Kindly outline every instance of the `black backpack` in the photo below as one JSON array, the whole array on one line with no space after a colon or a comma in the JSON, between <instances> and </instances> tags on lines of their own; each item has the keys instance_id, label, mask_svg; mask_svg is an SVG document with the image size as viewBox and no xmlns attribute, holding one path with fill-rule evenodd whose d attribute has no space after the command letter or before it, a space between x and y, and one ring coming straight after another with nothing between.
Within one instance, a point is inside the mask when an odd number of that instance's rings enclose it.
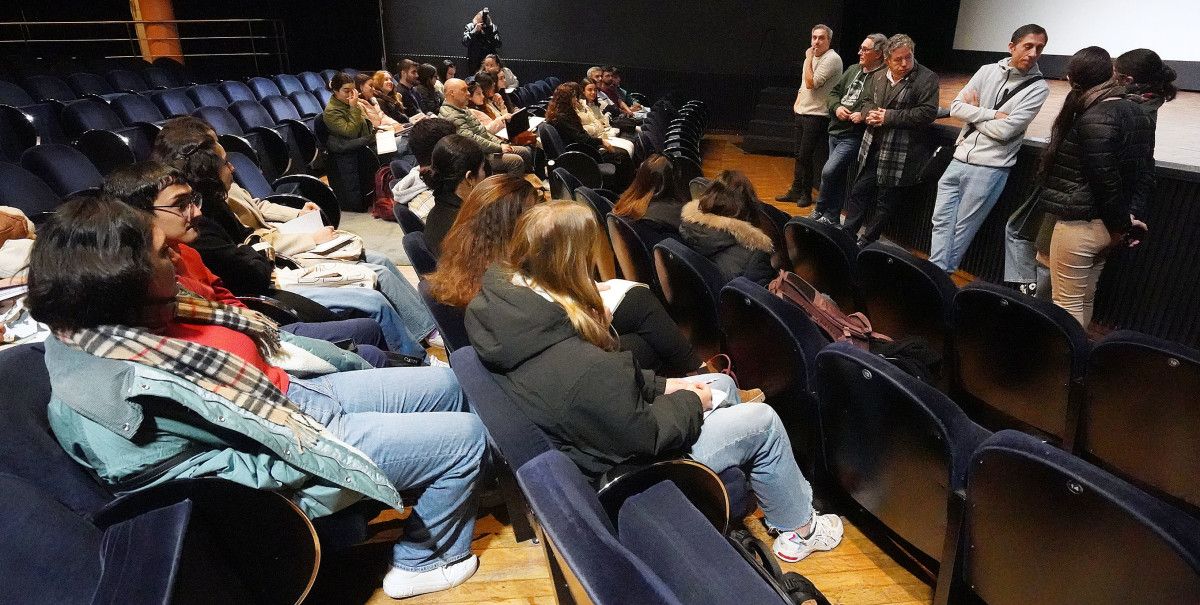
<instances>
[{"instance_id":1,"label":"black backpack","mask_svg":"<svg viewBox=\"0 0 1200 605\"><path fill-rule=\"evenodd\" d=\"M828 599L804 576L795 572L783 573L768 546L756 538L747 529L737 529L730 532L727 538L734 547L760 574L772 586L785 598L796 605L830 605Z\"/></svg>"}]
</instances>

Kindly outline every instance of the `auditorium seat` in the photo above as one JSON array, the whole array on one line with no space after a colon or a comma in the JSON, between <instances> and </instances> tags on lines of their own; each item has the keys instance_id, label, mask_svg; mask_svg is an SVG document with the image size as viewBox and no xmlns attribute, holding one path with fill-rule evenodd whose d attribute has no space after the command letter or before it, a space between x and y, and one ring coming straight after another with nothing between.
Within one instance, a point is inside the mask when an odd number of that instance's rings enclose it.
<instances>
[{"instance_id":1,"label":"auditorium seat","mask_svg":"<svg viewBox=\"0 0 1200 605\"><path fill-rule=\"evenodd\" d=\"M937 571L943 582L951 581L952 568L938 569L940 561L953 556L960 530L967 466L972 453L990 433L975 423L949 398L874 354L842 341L825 347L816 357L816 389L819 399L824 457L833 485L887 530L888 539L899 539L900 552L914 553L919 567Z\"/></svg>"},{"instance_id":2,"label":"auditorium seat","mask_svg":"<svg viewBox=\"0 0 1200 605\"><path fill-rule=\"evenodd\" d=\"M647 284L661 297L661 292L657 283L651 249L659 241L658 236L643 229L638 223L610 213L606 218L607 229L617 263L624 279Z\"/></svg>"},{"instance_id":3,"label":"auditorium seat","mask_svg":"<svg viewBox=\"0 0 1200 605\"><path fill-rule=\"evenodd\" d=\"M270 180L287 173L291 160L286 145L276 133L265 135L257 130L246 132L236 118L224 107L201 106L192 114L208 123L217 133L222 145L229 151L237 151L250 157Z\"/></svg>"},{"instance_id":4,"label":"auditorium seat","mask_svg":"<svg viewBox=\"0 0 1200 605\"><path fill-rule=\"evenodd\" d=\"M174 73L170 71L154 65L141 69L141 76L151 90L162 90L186 87L187 83L176 77Z\"/></svg>"},{"instance_id":5,"label":"auditorium seat","mask_svg":"<svg viewBox=\"0 0 1200 605\"><path fill-rule=\"evenodd\" d=\"M197 108L204 107L215 107L226 108L230 102L225 96L216 86L204 84L193 86L187 89L187 94L192 100Z\"/></svg>"},{"instance_id":6,"label":"auditorium seat","mask_svg":"<svg viewBox=\"0 0 1200 605\"><path fill-rule=\"evenodd\" d=\"M302 207L304 203L311 201L319 207L326 224L336 227L340 224L341 213L337 201L330 186L313 176L300 174L285 176L270 182L260 168L246 155L233 151L227 151L227 158L234 167L234 181L249 192L254 198L271 201L292 207Z\"/></svg>"},{"instance_id":7,"label":"auditorium seat","mask_svg":"<svg viewBox=\"0 0 1200 605\"><path fill-rule=\"evenodd\" d=\"M322 115L324 106L314 93L303 91L289 94L288 98L292 103L301 116L307 119Z\"/></svg>"},{"instance_id":8,"label":"auditorium seat","mask_svg":"<svg viewBox=\"0 0 1200 605\"><path fill-rule=\"evenodd\" d=\"M315 116L302 116L290 99L276 95L263 98L261 103L276 124L295 124L303 127L311 133L315 130L314 122ZM311 142L314 146L314 153L316 144L315 135Z\"/></svg>"},{"instance_id":9,"label":"auditorium seat","mask_svg":"<svg viewBox=\"0 0 1200 605\"><path fill-rule=\"evenodd\" d=\"M248 79L246 84L253 93L255 98L259 100L268 96L285 94L280 89L273 81L267 78L256 76Z\"/></svg>"},{"instance_id":10,"label":"auditorium seat","mask_svg":"<svg viewBox=\"0 0 1200 605\"><path fill-rule=\"evenodd\" d=\"M450 354L459 349L470 346L465 326L464 309L460 307L455 307L438 302L430 294L428 281L423 280L418 283L418 290L426 306L430 311L438 327L438 331L444 343L446 352Z\"/></svg>"},{"instance_id":11,"label":"auditorium seat","mask_svg":"<svg viewBox=\"0 0 1200 605\"><path fill-rule=\"evenodd\" d=\"M91 97L105 101L109 101L116 96L130 93L114 89L110 83L98 74L86 72L76 72L67 76L66 80L79 97Z\"/></svg>"},{"instance_id":12,"label":"auditorium seat","mask_svg":"<svg viewBox=\"0 0 1200 605\"><path fill-rule=\"evenodd\" d=\"M144 92L150 89L144 78L136 72L125 69L114 69L105 73L105 78L114 90L121 92L140 93Z\"/></svg>"},{"instance_id":13,"label":"auditorium seat","mask_svg":"<svg viewBox=\"0 0 1200 605\"><path fill-rule=\"evenodd\" d=\"M1013 289L976 281L962 289L954 296L951 342L957 377L956 399L976 421L991 429L1014 428L1032 431L1057 443L1069 450L1074 446L1082 392L1081 384L1088 348L1086 337L1078 322L1054 303L1022 295Z\"/></svg>"},{"instance_id":14,"label":"auditorium seat","mask_svg":"<svg viewBox=\"0 0 1200 605\"><path fill-rule=\"evenodd\" d=\"M539 139L551 166L565 169L573 175L584 185L594 188L602 188L605 183L604 178L615 174L615 165L598 162L597 151L578 144L565 145L556 129L547 122L542 122L537 129Z\"/></svg>"},{"instance_id":15,"label":"auditorium seat","mask_svg":"<svg viewBox=\"0 0 1200 605\"><path fill-rule=\"evenodd\" d=\"M333 95L331 91L326 88L311 92L318 100L323 111L328 104Z\"/></svg>"},{"instance_id":16,"label":"auditorium seat","mask_svg":"<svg viewBox=\"0 0 1200 605\"><path fill-rule=\"evenodd\" d=\"M990 605L1059 604L1200 603L1200 522L1118 478L1082 460L1026 434L1005 429L986 440L972 457L968 479L964 538L960 550L962 576L956 591L971 592ZM964 602L964 595L952 594L937 603Z\"/></svg>"},{"instance_id":17,"label":"auditorium seat","mask_svg":"<svg viewBox=\"0 0 1200 605\"><path fill-rule=\"evenodd\" d=\"M191 86L196 84L196 79L180 61L170 57L162 56L155 59L152 63L153 68L161 69L169 75L168 87L175 88Z\"/></svg>"},{"instance_id":18,"label":"auditorium seat","mask_svg":"<svg viewBox=\"0 0 1200 605\"><path fill-rule=\"evenodd\" d=\"M0 563L7 577L0 585L0 602L43 603L82 602L202 602L216 599L231 602L293 602L307 590L315 576L317 552L312 526L285 497L218 479L173 481L116 499L62 449L50 431L46 412L51 393L41 344L23 345L0 351L0 383L7 388L0 415L0 495L6 513L0 521ZM247 537L271 535L271 541ZM227 586L210 586L216 578Z\"/></svg>"},{"instance_id":19,"label":"auditorium seat","mask_svg":"<svg viewBox=\"0 0 1200 605\"><path fill-rule=\"evenodd\" d=\"M718 268L710 261L677 240L668 239L656 244L653 251L656 274L661 288L666 309L683 334L694 345L697 355L702 359L707 359L721 352L723 347L722 334L718 321L717 302L720 290L725 284Z\"/></svg>"},{"instance_id":20,"label":"auditorium seat","mask_svg":"<svg viewBox=\"0 0 1200 605\"><path fill-rule=\"evenodd\" d=\"M25 88L36 101L56 101L63 104L81 98L66 82L57 76L47 74L27 75L23 80Z\"/></svg>"},{"instance_id":21,"label":"auditorium seat","mask_svg":"<svg viewBox=\"0 0 1200 605\"><path fill-rule=\"evenodd\" d=\"M36 223L42 221L57 208L61 200L45 182L19 165L0 162L0 206L10 206L21 210L25 215Z\"/></svg>"},{"instance_id":22,"label":"auditorium seat","mask_svg":"<svg viewBox=\"0 0 1200 605\"><path fill-rule=\"evenodd\" d=\"M551 198L557 200L575 200L574 195L575 189L583 186L582 182L565 168L554 168L549 175Z\"/></svg>"},{"instance_id":23,"label":"auditorium seat","mask_svg":"<svg viewBox=\"0 0 1200 605\"><path fill-rule=\"evenodd\" d=\"M71 146L60 144L41 144L27 150L21 157L21 165L48 185L55 194L62 199L91 190L97 192L103 183L103 176L85 155Z\"/></svg>"},{"instance_id":24,"label":"auditorium seat","mask_svg":"<svg viewBox=\"0 0 1200 605\"><path fill-rule=\"evenodd\" d=\"M140 95L124 95L113 100L110 105L114 111L126 126L143 125L151 126L151 130L158 130L166 119L160 109L156 106L151 98Z\"/></svg>"},{"instance_id":25,"label":"auditorium seat","mask_svg":"<svg viewBox=\"0 0 1200 605\"><path fill-rule=\"evenodd\" d=\"M234 80L226 80L219 83L217 87L230 105L239 101L256 101L257 97L247 84Z\"/></svg>"},{"instance_id":26,"label":"auditorium seat","mask_svg":"<svg viewBox=\"0 0 1200 605\"><path fill-rule=\"evenodd\" d=\"M925 259L920 259L895 246L877 242L860 251L856 261L864 311L870 320L874 329L895 339L918 337L924 339L933 351L944 354L951 313L952 300L957 288L946 273Z\"/></svg>"},{"instance_id":27,"label":"auditorium seat","mask_svg":"<svg viewBox=\"0 0 1200 605\"><path fill-rule=\"evenodd\" d=\"M734 279L721 289L717 309L720 329L724 336L724 352L728 355L740 386L744 388L761 388L766 396L766 402L774 408L787 428L797 460L806 477L816 485L821 482L824 468L820 455L821 436L818 411L814 395L815 360L818 352L829 342L800 308L782 299L744 277Z\"/></svg>"},{"instance_id":28,"label":"auditorium seat","mask_svg":"<svg viewBox=\"0 0 1200 605\"><path fill-rule=\"evenodd\" d=\"M623 277L620 273L615 258L613 247L606 229L604 228L605 218L613 209L612 202L592 188L584 186L574 188L574 200L591 208L595 215L597 226L601 227L601 241L595 257L596 267L600 280L605 280Z\"/></svg>"},{"instance_id":29,"label":"auditorium seat","mask_svg":"<svg viewBox=\"0 0 1200 605\"><path fill-rule=\"evenodd\" d=\"M63 109L62 122L67 132L77 136L75 146L86 155L102 174L107 174L116 168L149 159L153 144L153 134L140 126L126 126L108 103L94 99L83 99L72 103Z\"/></svg>"},{"instance_id":30,"label":"auditorium seat","mask_svg":"<svg viewBox=\"0 0 1200 605\"><path fill-rule=\"evenodd\" d=\"M1200 351L1161 339L1131 331L1118 331L1105 336L1089 353L1084 388L1086 393L1078 449L1085 458L1152 492L1173 500L1200 518L1200 486L1195 479L1200 473L1200 406L1196 403L1200 390Z\"/></svg>"},{"instance_id":31,"label":"auditorium seat","mask_svg":"<svg viewBox=\"0 0 1200 605\"><path fill-rule=\"evenodd\" d=\"M326 69L319 72L322 79L322 89L327 90L328 88L328 84L332 79L339 71L332 69ZM312 88L311 91L315 92Z\"/></svg>"},{"instance_id":32,"label":"auditorium seat","mask_svg":"<svg viewBox=\"0 0 1200 605\"><path fill-rule=\"evenodd\" d=\"M302 82L296 76L288 74L278 74L271 77L271 79L277 87L279 92L276 96L285 96L294 92L306 91ZM273 96L268 94L263 96Z\"/></svg>"},{"instance_id":33,"label":"auditorium seat","mask_svg":"<svg viewBox=\"0 0 1200 605\"><path fill-rule=\"evenodd\" d=\"M310 92L327 88L327 81L323 79L321 75L311 71L300 72L297 77L301 82L305 90Z\"/></svg>"},{"instance_id":34,"label":"auditorium seat","mask_svg":"<svg viewBox=\"0 0 1200 605\"><path fill-rule=\"evenodd\" d=\"M191 115L197 108L196 102L184 89L170 89L161 91L151 91L148 95L160 110L162 114L168 118L187 115Z\"/></svg>"},{"instance_id":35,"label":"auditorium seat","mask_svg":"<svg viewBox=\"0 0 1200 605\"><path fill-rule=\"evenodd\" d=\"M286 172L304 172L311 170L318 155L317 143L314 135L305 124L298 121L278 123L259 101L245 100L232 103L228 110L237 120L244 132L258 134L262 140L269 141L268 149L281 146L288 159Z\"/></svg>"},{"instance_id":36,"label":"auditorium seat","mask_svg":"<svg viewBox=\"0 0 1200 605\"><path fill-rule=\"evenodd\" d=\"M429 248L423 231L414 231L403 236L402 241L403 248L419 278L423 280L427 275L437 270L437 258Z\"/></svg>"},{"instance_id":37,"label":"auditorium seat","mask_svg":"<svg viewBox=\"0 0 1200 605\"><path fill-rule=\"evenodd\" d=\"M794 217L785 227L785 238L790 269L821 292L831 297L843 311L850 313L861 309L859 295L856 260L858 252L853 236L838 227L819 223L806 217Z\"/></svg>"}]
</instances>

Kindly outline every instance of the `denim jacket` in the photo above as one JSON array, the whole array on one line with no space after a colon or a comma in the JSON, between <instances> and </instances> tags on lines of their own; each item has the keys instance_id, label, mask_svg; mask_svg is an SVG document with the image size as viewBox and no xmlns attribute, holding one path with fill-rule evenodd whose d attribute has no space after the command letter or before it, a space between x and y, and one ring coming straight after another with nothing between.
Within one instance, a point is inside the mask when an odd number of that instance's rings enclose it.
<instances>
[{"instance_id":1,"label":"denim jacket","mask_svg":"<svg viewBox=\"0 0 1200 605\"><path fill-rule=\"evenodd\" d=\"M50 427L65 451L118 493L137 491L177 478L219 477L254 488L278 491L291 498L310 518L332 514L368 496L398 509L404 506L401 497L381 470L362 453L327 433L301 446L289 429L274 425L181 378L143 364L102 358L69 347L53 337L47 340L45 358L53 391L48 412ZM312 351L341 369L352 369L355 364L351 357L332 358L324 348ZM287 339L306 348L310 339L300 342L288 335Z\"/></svg>"}]
</instances>

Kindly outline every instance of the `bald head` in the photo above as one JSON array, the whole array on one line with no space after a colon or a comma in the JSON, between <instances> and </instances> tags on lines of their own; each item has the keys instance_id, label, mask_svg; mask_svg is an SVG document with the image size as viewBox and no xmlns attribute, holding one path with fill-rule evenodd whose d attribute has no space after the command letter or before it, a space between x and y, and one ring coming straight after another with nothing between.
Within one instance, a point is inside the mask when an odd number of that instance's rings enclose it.
<instances>
[{"instance_id":1,"label":"bald head","mask_svg":"<svg viewBox=\"0 0 1200 605\"><path fill-rule=\"evenodd\" d=\"M461 109L467 106L470 96L466 82L464 80L456 78L451 78L444 83L444 92L445 102Z\"/></svg>"}]
</instances>

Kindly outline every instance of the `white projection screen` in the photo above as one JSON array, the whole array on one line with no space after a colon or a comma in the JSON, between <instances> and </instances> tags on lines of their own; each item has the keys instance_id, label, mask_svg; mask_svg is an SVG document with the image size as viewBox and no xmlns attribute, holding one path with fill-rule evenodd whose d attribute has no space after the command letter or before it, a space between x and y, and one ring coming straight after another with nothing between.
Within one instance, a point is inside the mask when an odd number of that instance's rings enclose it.
<instances>
[{"instance_id":1,"label":"white projection screen","mask_svg":"<svg viewBox=\"0 0 1200 605\"><path fill-rule=\"evenodd\" d=\"M1196 31L1200 24L1200 0L961 0L954 40L954 49L991 52L1005 51L1013 30L1027 23L1038 23L1047 29L1050 41L1045 53L1051 55L1069 55L1086 46L1097 45L1105 48L1114 56L1135 48L1149 48L1156 51L1164 60L1183 61L1200 61L1200 44L1196 43Z\"/></svg>"}]
</instances>

